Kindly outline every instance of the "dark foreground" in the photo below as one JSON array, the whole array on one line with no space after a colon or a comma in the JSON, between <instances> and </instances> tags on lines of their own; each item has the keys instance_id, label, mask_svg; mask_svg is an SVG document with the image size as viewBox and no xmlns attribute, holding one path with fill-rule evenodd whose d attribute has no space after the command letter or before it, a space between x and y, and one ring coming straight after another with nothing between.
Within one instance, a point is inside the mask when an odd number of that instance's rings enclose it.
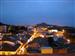
<instances>
[{"instance_id":1,"label":"dark foreground","mask_svg":"<svg viewBox=\"0 0 75 56\"><path fill-rule=\"evenodd\" d=\"M13 56L75 56L75 53L68 53L70 54L66 53L68 54L31 54L19 55L10 55ZM4 55L3 54L3 56L4 56Z\"/></svg>"}]
</instances>

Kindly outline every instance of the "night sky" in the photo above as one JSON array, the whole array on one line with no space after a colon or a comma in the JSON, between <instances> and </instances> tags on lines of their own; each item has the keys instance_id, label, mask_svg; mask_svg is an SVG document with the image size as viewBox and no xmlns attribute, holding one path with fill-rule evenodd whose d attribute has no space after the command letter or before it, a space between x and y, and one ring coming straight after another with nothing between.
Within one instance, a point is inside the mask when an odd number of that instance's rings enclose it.
<instances>
[{"instance_id":1,"label":"night sky","mask_svg":"<svg viewBox=\"0 0 75 56\"><path fill-rule=\"evenodd\" d=\"M29 25L30 24L31 25L39 23L45 22L49 24L60 25L70 26L74 26L75 22L74 24L75 19L74 16L75 11L72 9L75 9L74 6L75 4L73 4L73 0L0 0L0 9L1 7L0 12L0 21L7 24L21 25L25 25L25 24Z\"/></svg>"}]
</instances>

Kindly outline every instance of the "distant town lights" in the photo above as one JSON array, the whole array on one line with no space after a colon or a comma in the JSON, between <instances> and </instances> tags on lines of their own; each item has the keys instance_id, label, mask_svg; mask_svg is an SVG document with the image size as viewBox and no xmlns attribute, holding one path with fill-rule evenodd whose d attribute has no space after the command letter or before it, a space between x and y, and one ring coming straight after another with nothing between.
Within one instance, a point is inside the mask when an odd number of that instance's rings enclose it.
<instances>
[{"instance_id":1,"label":"distant town lights","mask_svg":"<svg viewBox=\"0 0 75 56\"><path fill-rule=\"evenodd\" d=\"M70 43L70 39L67 39L67 43L69 44Z\"/></svg>"},{"instance_id":2,"label":"distant town lights","mask_svg":"<svg viewBox=\"0 0 75 56\"><path fill-rule=\"evenodd\" d=\"M63 28L62 32L64 33L65 31Z\"/></svg>"},{"instance_id":3,"label":"distant town lights","mask_svg":"<svg viewBox=\"0 0 75 56\"><path fill-rule=\"evenodd\" d=\"M51 29L53 30L49 30L49 32L58 32L58 30L56 29Z\"/></svg>"},{"instance_id":4,"label":"distant town lights","mask_svg":"<svg viewBox=\"0 0 75 56\"><path fill-rule=\"evenodd\" d=\"M40 35L40 37L44 38L44 35Z\"/></svg>"}]
</instances>

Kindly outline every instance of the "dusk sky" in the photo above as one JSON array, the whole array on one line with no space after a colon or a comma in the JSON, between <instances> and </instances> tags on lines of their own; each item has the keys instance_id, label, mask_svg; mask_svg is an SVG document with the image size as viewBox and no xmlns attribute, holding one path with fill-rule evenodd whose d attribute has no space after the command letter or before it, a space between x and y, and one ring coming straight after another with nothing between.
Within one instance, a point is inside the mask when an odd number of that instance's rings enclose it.
<instances>
[{"instance_id":1,"label":"dusk sky","mask_svg":"<svg viewBox=\"0 0 75 56\"><path fill-rule=\"evenodd\" d=\"M75 12L74 8L75 10L74 4L75 6L75 1L73 0L0 0L0 9L1 7L0 12L0 22L6 23L6 24L21 25L25 25L25 24L29 25L30 24L31 25L39 23L45 22L49 24L59 25L70 26L75 26L74 20L75 22L75 15L74 17Z\"/></svg>"}]
</instances>

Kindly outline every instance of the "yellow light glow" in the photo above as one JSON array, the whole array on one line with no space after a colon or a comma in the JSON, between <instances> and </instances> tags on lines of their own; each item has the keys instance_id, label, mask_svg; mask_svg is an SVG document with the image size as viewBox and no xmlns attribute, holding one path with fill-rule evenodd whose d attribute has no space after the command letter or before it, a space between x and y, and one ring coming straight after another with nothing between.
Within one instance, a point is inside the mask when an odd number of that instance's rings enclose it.
<instances>
[{"instance_id":1,"label":"yellow light glow","mask_svg":"<svg viewBox=\"0 0 75 56\"><path fill-rule=\"evenodd\" d=\"M67 44L69 44L71 42L70 39L67 39Z\"/></svg>"}]
</instances>

